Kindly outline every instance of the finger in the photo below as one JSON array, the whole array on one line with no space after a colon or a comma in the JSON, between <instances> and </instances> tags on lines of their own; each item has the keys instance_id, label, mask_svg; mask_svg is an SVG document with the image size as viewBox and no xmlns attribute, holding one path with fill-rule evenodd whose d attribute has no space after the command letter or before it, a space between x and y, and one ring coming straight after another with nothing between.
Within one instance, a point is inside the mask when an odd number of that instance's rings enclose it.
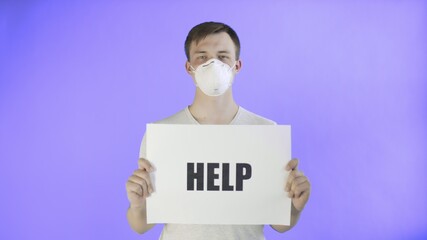
<instances>
[{"instance_id":1,"label":"finger","mask_svg":"<svg viewBox=\"0 0 427 240\"><path fill-rule=\"evenodd\" d=\"M141 196L139 197L144 197L144 198L149 196L150 194L149 195L147 184L145 180L136 176L131 176L129 182L136 184L137 185L133 187L133 191L138 193Z\"/></svg>"},{"instance_id":2,"label":"finger","mask_svg":"<svg viewBox=\"0 0 427 240\"><path fill-rule=\"evenodd\" d=\"M300 195L302 191L306 190L305 186L308 186L308 184L304 185L303 184L307 182L307 178L303 177L296 177L293 182L291 187L291 191L293 191L296 196L298 196Z\"/></svg>"},{"instance_id":3,"label":"finger","mask_svg":"<svg viewBox=\"0 0 427 240\"><path fill-rule=\"evenodd\" d=\"M293 180L295 176L294 177L294 172L291 172L288 177L287 182L286 180L285 191L289 192L291 189L291 185Z\"/></svg>"},{"instance_id":4,"label":"finger","mask_svg":"<svg viewBox=\"0 0 427 240\"><path fill-rule=\"evenodd\" d=\"M303 198L304 196L309 194L310 190L310 185L308 181L304 181L304 182L300 184L295 188L294 195L295 198Z\"/></svg>"},{"instance_id":5,"label":"finger","mask_svg":"<svg viewBox=\"0 0 427 240\"><path fill-rule=\"evenodd\" d=\"M295 188L300 184L308 180L303 176L297 176L299 177L295 177L292 182L291 185L291 190L294 191L295 191Z\"/></svg>"},{"instance_id":6,"label":"finger","mask_svg":"<svg viewBox=\"0 0 427 240\"><path fill-rule=\"evenodd\" d=\"M142 196L141 195L134 192L129 192L128 194L128 198L131 203L134 199L140 199Z\"/></svg>"},{"instance_id":7,"label":"finger","mask_svg":"<svg viewBox=\"0 0 427 240\"><path fill-rule=\"evenodd\" d=\"M136 175L131 175L133 176L130 176L128 180L135 183L140 185L145 184L145 180L142 178Z\"/></svg>"},{"instance_id":8,"label":"finger","mask_svg":"<svg viewBox=\"0 0 427 240\"><path fill-rule=\"evenodd\" d=\"M298 164L299 160L295 158L291 159L293 160L290 160L286 166L286 170L289 171L289 170L293 170L297 169Z\"/></svg>"},{"instance_id":9,"label":"finger","mask_svg":"<svg viewBox=\"0 0 427 240\"><path fill-rule=\"evenodd\" d=\"M298 198L302 196L304 192L309 192L311 187L311 183L310 182L306 176L303 176L299 177L294 180L295 184L295 185L291 186L296 198L297 197Z\"/></svg>"},{"instance_id":10,"label":"finger","mask_svg":"<svg viewBox=\"0 0 427 240\"><path fill-rule=\"evenodd\" d=\"M308 190L302 192L301 195L297 198L306 199L307 199L307 201L310 195L310 188L309 186Z\"/></svg>"},{"instance_id":11,"label":"finger","mask_svg":"<svg viewBox=\"0 0 427 240\"><path fill-rule=\"evenodd\" d=\"M288 177L287 182L285 188L285 190L289 192L291 189L292 182L293 182L296 177L303 176L303 173L300 171L294 170L296 171L291 171Z\"/></svg>"},{"instance_id":12,"label":"finger","mask_svg":"<svg viewBox=\"0 0 427 240\"><path fill-rule=\"evenodd\" d=\"M301 186L301 187L300 189L300 185L296 185L298 186L294 189L292 189L288 192L288 196L289 198L293 198L297 197L298 198L301 194L302 193L304 192L306 188ZM300 184L307 184L304 182L302 183Z\"/></svg>"},{"instance_id":13,"label":"finger","mask_svg":"<svg viewBox=\"0 0 427 240\"><path fill-rule=\"evenodd\" d=\"M126 183L126 188L129 194L130 193L134 193L138 195L140 197L144 196L143 195L143 192L140 184L133 182L129 180Z\"/></svg>"},{"instance_id":14,"label":"finger","mask_svg":"<svg viewBox=\"0 0 427 240\"><path fill-rule=\"evenodd\" d=\"M135 170L133 174L143 179L147 187L147 189L151 194L153 191L153 189L150 176L148 172L144 170L138 169L139 170Z\"/></svg>"},{"instance_id":15,"label":"finger","mask_svg":"<svg viewBox=\"0 0 427 240\"><path fill-rule=\"evenodd\" d=\"M138 168L150 172L154 171L154 169L150 162L147 160L143 158L139 158L138 163Z\"/></svg>"},{"instance_id":16,"label":"finger","mask_svg":"<svg viewBox=\"0 0 427 240\"><path fill-rule=\"evenodd\" d=\"M145 198L149 196L148 187L146 182L145 181L139 186L141 186L143 194L143 198Z\"/></svg>"}]
</instances>

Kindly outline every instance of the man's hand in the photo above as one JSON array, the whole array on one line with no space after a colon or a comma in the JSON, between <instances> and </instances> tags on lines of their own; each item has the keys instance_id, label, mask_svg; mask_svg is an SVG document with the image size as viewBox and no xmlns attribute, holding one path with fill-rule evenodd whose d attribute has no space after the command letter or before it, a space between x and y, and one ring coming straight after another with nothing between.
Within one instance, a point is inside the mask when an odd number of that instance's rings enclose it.
<instances>
[{"instance_id":1,"label":"man's hand","mask_svg":"<svg viewBox=\"0 0 427 240\"><path fill-rule=\"evenodd\" d=\"M130 203L130 208L139 208L144 207L144 202L145 198L149 196L153 191L152 183L151 182L149 172L152 172L154 169L150 163L150 162L145 159L141 158L138 161L138 169L134 171L132 175L127 179L126 186L127 196Z\"/></svg>"},{"instance_id":2,"label":"man's hand","mask_svg":"<svg viewBox=\"0 0 427 240\"><path fill-rule=\"evenodd\" d=\"M285 170L290 171L287 181L285 185L285 190L288 192L288 196L292 199L292 203L296 210L302 211L309 198L310 194L311 186L309 181L307 177L302 172L297 169L298 165L298 159L292 159L287 165Z\"/></svg>"}]
</instances>

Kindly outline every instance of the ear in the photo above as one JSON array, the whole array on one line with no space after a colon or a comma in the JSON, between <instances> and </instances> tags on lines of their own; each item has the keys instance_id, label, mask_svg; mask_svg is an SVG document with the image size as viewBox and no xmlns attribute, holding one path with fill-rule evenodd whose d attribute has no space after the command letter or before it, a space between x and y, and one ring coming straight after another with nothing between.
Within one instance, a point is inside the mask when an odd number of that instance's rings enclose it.
<instances>
[{"instance_id":1,"label":"ear","mask_svg":"<svg viewBox=\"0 0 427 240\"><path fill-rule=\"evenodd\" d=\"M242 67L242 62L239 58L239 60L236 60L236 62L235 69L237 75L238 71L239 73Z\"/></svg>"},{"instance_id":2,"label":"ear","mask_svg":"<svg viewBox=\"0 0 427 240\"><path fill-rule=\"evenodd\" d=\"M193 74L193 70L192 70L190 62L187 60L185 63L185 68L187 73L192 76Z\"/></svg>"},{"instance_id":3,"label":"ear","mask_svg":"<svg viewBox=\"0 0 427 240\"><path fill-rule=\"evenodd\" d=\"M193 69L192 70L191 65L189 61L186 61L185 66L186 72L190 75L192 79L194 84L197 86L197 84L194 76Z\"/></svg>"}]
</instances>

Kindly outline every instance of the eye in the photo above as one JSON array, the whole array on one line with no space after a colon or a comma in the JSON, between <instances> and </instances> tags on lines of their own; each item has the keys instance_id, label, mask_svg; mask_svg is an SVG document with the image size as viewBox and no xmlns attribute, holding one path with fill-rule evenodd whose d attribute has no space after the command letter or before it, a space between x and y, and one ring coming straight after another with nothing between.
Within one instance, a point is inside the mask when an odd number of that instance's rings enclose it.
<instances>
[{"instance_id":1,"label":"eye","mask_svg":"<svg viewBox=\"0 0 427 240\"><path fill-rule=\"evenodd\" d=\"M221 55L220 54L219 59L227 59L229 57L225 55Z\"/></svg>"},{"instance_id":2,"label":"eye","mask_svg":"<svg viewBox=\"0 0 427 240\"><path fill-rule=\"evenodd\" d=\"M198 56L197 59L201 59L202 60L206 59L206 56L202 55L200 56Z\"/></svg>"}]
</instances>

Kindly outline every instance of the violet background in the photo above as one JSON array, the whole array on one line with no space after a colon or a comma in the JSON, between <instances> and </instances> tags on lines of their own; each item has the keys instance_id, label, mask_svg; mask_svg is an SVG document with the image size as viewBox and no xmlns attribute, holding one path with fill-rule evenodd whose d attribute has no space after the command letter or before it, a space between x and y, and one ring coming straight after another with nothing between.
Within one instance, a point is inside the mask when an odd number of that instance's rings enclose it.
<instances>
[{"instance_id":1,"label":"violet background","mask_svg":"<svg viewBox=\"0 0 427 240\"><path fill-rule=\"evenodd\" d=\"M136 166L140 142L145 130L145 124L164 118L182 109L192 101L195 87L184 69L185 58L183 44L188 31L198 23L211 20L225 22L236 30L241 38L243 67L235 82L234 91L237 102L247 109L283 124L291 124L293 133L293 156L300 158L300 167L312 182L312 195L299 223L292 231L281 235L266 227L265 232L268 239L427 239L427 12L427 2L411 0L285 1L2 1L0 7L0 239L158 239L160 226L140 237L129 228L125 215L128 204L125 191L125 182Z\"/></svg>"}]
</instances>

